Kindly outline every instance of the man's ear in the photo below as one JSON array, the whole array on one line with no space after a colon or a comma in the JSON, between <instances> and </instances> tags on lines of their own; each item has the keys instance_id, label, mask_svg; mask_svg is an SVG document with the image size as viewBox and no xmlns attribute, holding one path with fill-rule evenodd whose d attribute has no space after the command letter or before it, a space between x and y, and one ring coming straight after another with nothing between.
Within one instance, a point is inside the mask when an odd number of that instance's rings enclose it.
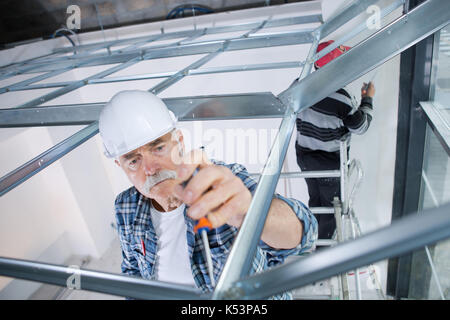
<instances>
[{"instance_id":1,"label":"man's ear","mask_svg":"<svg viewBox=\"0 0 450 320\"><path fill-rule=\"evenodd\" d=\"M178 134L178 138L179 142L183 145L184 148L184 137L181 131L182 130L177 130Z\"/></svg>"},{"instance_id":2,"label":"man's ear","mask_svg":"<svg viewBox=\"0 0 450 320\"><path fill-rule=\"evenodd\" d=\"M116 164L120 167L121 166L119 161L116 159L114 160Z\"/></svg>"},{"instance_id":3,"label":"man's ear","mask_svg":"<svg viewBox=\"0 0 450 320\"><path fill-rule=\"evenodd\" d=\"M181 130L178 130L178 145L180 157L184 157L183 156L185 152L184 138L182 134Z\"/></svg>"}]
</instances>

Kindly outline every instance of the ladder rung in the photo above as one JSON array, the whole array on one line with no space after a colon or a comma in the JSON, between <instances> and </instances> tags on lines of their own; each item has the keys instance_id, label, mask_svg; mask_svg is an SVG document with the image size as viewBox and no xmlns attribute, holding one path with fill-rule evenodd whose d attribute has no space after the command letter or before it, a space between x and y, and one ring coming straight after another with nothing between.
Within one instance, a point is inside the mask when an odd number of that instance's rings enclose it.
<instances>
[{"instance_id":1,"label":"ladder rung","mask_svg":"<svg viewBox=\"0 0 450 320\"><path fill-rule=\"evenodd\" d=\"M316 246L332 246L337 244L337 241L328 239L318 239L316 242Z\"/></svg>"},{"instance_id":2,"label":"ladder rung","mask_svg":"<svg viewBox=\"0 0 450 320\"><path fill-rule=\"evenodd\" d=\"M309 171L287 172L281 172L280 175L281 178L334 178L332 177L339 178L340 176L340 170L324 170L318 171L320 170L316 171ZM250 173L251 178L258 178L262 174L258 173Z\"/></svg>"},{"instance_id":3,"label":"ladder rung","mask_svg":"<svg viewBox=\"0 0 450 320\"><path fill-rule=\"evenodd\" d=\"M310 211L314 214L334 214L334 208L332 207L309 207Z\"/></svg>"}]
</instances>

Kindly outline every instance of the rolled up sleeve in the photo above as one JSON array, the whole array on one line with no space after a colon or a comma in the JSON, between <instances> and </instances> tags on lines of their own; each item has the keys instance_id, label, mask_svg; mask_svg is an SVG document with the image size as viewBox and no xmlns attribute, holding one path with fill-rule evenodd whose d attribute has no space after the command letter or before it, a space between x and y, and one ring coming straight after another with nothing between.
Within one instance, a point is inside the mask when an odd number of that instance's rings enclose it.
<instances>
[{"instance_id":1,"label":"rolled up sleeve","mask_svg":"<svg viewBox=\"0 0 450 320\"><path fill-rule=\"evenodd\" d=\"M265 251L268 262L268 266L273 266L284 262L285 258L292 255L303 255L308 254L315 250L315 245L318 235L318 224L316 219L307 206L298 200L284 197L276 193L273 198L277 198L288 204L302 223L303 228L302 239L297 247L289 249L276 249L269 246L261 240L260 243L260 247Z\"/></svg>"}]
</instances>

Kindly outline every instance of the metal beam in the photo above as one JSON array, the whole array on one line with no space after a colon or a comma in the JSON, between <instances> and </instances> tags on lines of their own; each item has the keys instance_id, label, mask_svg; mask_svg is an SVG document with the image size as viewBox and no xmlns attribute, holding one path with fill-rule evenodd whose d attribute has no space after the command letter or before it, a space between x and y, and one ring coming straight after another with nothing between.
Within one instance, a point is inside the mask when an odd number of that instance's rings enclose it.
<instances>
[{"instance_id":1,"label":"metal beam","mask_svg":"<svg viewBox=\"0 0 450 320\"><path fill-rule=\"evenodd\" d=\"M218 49L214 52L212 52L196 61L160 83L149 90L151 93L156 94L164 90L180 80L186 76L190 70L196 69L200 67L213 59L222 52L227 49L228 42L225 42L222 47Z\"/></svg>"},{"instance_id":2,"label":"metal beam","mask_svg":"<svg viewBox=\"0 0 450 320\"><path fill-rule=\"evenodd\" d=\"M233 282L249 273L256 250L256 246L259 241L272 201L272 198L277 185L284 160L292 133L295 126L296 116L291 101L285 104L287 108L281 123L279 131L271 148L268 159L263 168L262 173L249 208L243 221L238 234L234 242L213 294L213 299L222 299L224 294L229 290ZM313 44L312 44L300 76L300 79L304 78L310 72L313 61L311 59L320 40L320 32L315 32L311 34Z\"/></svg>"},{"instance_id":3,"label":"metal beam","mask_svg":"<svg viewBox=\"0 0 450 320\"><path fill-rule=\"evenodd\" d=\"M344 44L351 39L361 32L367 29L366 20L365 20L350 31L346 33L341 37L333 43L322 50L320 52L316 53L313 59L316 61L320 59L332 51L339 46ZM381 9L380 15L380 19L382 19L404 4L405 0L397 0L385 8ZM352 4L361 6L361 2L355 3ZM375 1L365 1L368 2L378 2L379 0ZM364 8L364 6L361 7Z\"/></svg>"},{"instance_id":4,"label":"metal beam","mask_svg":"<svg viewBox=\"0 0 450 320\"><path fill-rule=\"evenodd\" d=\"M5 87L0 88L0 94L6 92L11 91L18 87L25 87L32 83L41 81L48 78L61 74L70 70L74 68L76 66L71 66L73 67L64 68L59 70L55 70L38 76L9 85Z\"/></svg>"},{"instance_id":5,"label":"metal beam","mask_svg":"<svg viewBox=\"0 0 450 320\"><path fill-rule=\"evenodd\" d=\"M183 98L167 98L163 100L174 113L179 117L181 121L198 120L230 120L239 119L262 118L278 118L282 117L285 111L285 106L270 92L264 93L256 93L216 96L218 95ZM254 108L256 104L259 108Z\"/></svg>"},{"instance_id":6,"label":"metal beam","mask_svg":"<svg viewBox=\"0 0 450 320\"><path fill-rule=\"evenodd\" d=\"M128 44L135 44L136 42L145 41L165 40L190 37L197 31L195 30L186 30L184 31L180 31L132 38L120 40L114 40L105 42L101 42L79 46L75 47L77 51L90 50L94 48L100 49L105 47L120 46ZM270 20L265 24L264 28L269 28L294 25L310 23L318 23L322 22L322 18L321 14L313 14L313 15L293 17ZM261 22L252 22L250 23L245 23L228 26L222 26L206 28L205 35L251 30L260 26ZM71 52L75 49L73 47L57 48L55 52Z\"/></svg>"},{"instance_id":7,"label":"metal beam","mask_svg":"<svg viewBox=\"0 0 450 320\"><path fill-rule=\"evenodd\" d=\"M21 66L23 65L21 65L18 67L14 67L10 68L13 70L7 72L0 76L0 80L3 80L8 78L19 74L30 73L36 73L41 71L34 71L41 66L38 64L35 65L24 65L22 69ZM66 66L67 67L70 65ZM53 70L48 70L51 71Z\"/></svg>"},{"instance_id":8,"label":"metal beam","mask_svg":"<svg viewBox=\"0 0 450 320\"><path fill-rule=\"evenodd\" d=\"M213 299L223 299L225 294L230 288L235 281L247 275L250 269L259 239L263 229L272 200L273 194L277 185L284 158L286 154L292 131L295 125L296 115L291 109L288 109L283 119L266 163L264 167L258 184L251 203L235 240L213 294Z\"/></svg>"},{"instance_id":9,"label":"metal beam","mask_svg":"<svg viewBox=\"0 0 450 320\"><path fill-rule=\"evenodd\" d=\"M96 120L95 122L61 142L25 164L4 176L0 180L0 196L2 196L60 158L99 132L98 123ZM54 98L69 91L63 90L64 88L55 92L33 100L24 105L23 109L29 108L44 98ZM105 76L111 73L124 68L127 66L137 62L136 58L127 63L109 69L89 78ZM164 82L156 86L149 90L156 94L167 88L167 87L183 78L184 74L173 80L171 78L169 85ZM199 67L203 63L209 62L208 56L199 60L195 63L190 67ZM214 57L215 53L208 55ZM75 85L73 85L72 91L75 89ZM76 83L77 86L82 84Z\"/></svg>"},{"instance_id":10,"label":"metal beam","mask_svg":"<svg viewBox=\"0 0 450 320\"><path fill-rule=\"evenodd\" d=\"M295 32L287 32L265 35L258 35L241 38L240 37L227 40L219 40L198 42L172 46L166 46L162 48L145 48L114 55L103 54L97 55L92 55L88 57L58 62L54 61L47 64L42 63L34 67L33 72L42 72L55 70L67 67L75 62L83 63L86 66L122 63L131 59L138 55L142 56L143 61L144 60L173 57L188 55L203 54L214 52L222 48L225 42L229 42L227 51L241 50L248 49L303 44L312 42L311 30Z\"/></svg>"},{"instance_id":11,"label":"metal beam","mask_svg":"<svg viewBox=\"0 0 450 320\"><path fill-rule=\"evenodd\" d=\"M151 52L157 49L162 49L172 47L182 47L182 45L165 45L144 49L140 48L130 51L122 52L122 50L112 51L111 55L108 53L92 55L79 54L72 56L68 56L39 61L39 63L31 67L38 68L46 67L38 70L43 71L49 71L59 69L63 67L67 67L67 63L72 63L75 61L96 57L98 60L90 61L90 65L98 65L112 63L118 63L126 61L131 57L125 53L143 54ZM134 44L139 41L145 41L149 42L154 41L190 37L197 34L198 30L183 31L146 36L98 43L81 46L77 46L75 50L96 50L108 47L129 44ZM268 20L263 27L267 28L293 25L305 23L321 22L321 15L304 16L287 18L272 20ZM261 26L260 22L249 23L230 26L225 26L210 28L206 28L205 35L227 32L252 30ZM12 75L29 71L28 69L21 70L22 62L14 65L9 65L8 68L13 68L15 72L11 72ZM55 52L70 52L75 49L71 47L57 49ZM200 53L210 53L204 49ZM266 40L271 41L265 34ZM179 51L177 55L182 55ZM284 36L288 36L287 32ZM155 55L159 54L156 51Z\"/></svg>"},{"instance_id":12,"label":"metal beam","mask_svg":"<svg viewBox=\"0 0 450 320\"><path fill-rule=\"evenodd\" d=\"M299 260L281 265L265 272L253 275L247 278L236 282L234 286L235 290L231 290L222 298L235 299L260 299L310 284L350 270L392 257L404 254L427 245L450 237L450 202L440 207L426 210L421 214L412 215L392 223L392 225L378 230L363 236L355 240L343 243L316 253Z\"/></svg>"},{"instance_id":13,"label":"metal beam","mask_svg":"<svg viewBox=\"0 0 450 320\"><path fill-rule=\"evenodd\" d=\"M126 297L140 299L207 299L208 295L203 294L197 289L190 286L164 282L147 280L140 278L124 275L81 269L50 264L10 258L0 257L0 275L10 277L46 283L64 287L73 286L74 289L80 289L116 295ZM80 287L75 287L78 283Z\"/></svg>"},{"instance_id":14,"label":"metal beam","mask_svg":"<svg viewBox=\"0 0 450 320\"><path fill-rule=\"evenodd\" d=\"M434 133L440 143L442 147L447 153L450 157L450 129L448 121L445 120L445 118L434 104L433 102L420 102L420 105L426 116L427 121L431 129Z\"/></svg>"},{"instance_id":15,"label":"metal beam","mask_svg":"<svg viewBox=\"0 0 450 320\"><path fill-rule=\"evenodd\" d=\"M293 68L297 68L302 67L304 63L299 61L289 61L288 62L268 63L243 65L239 65L218 67L212 67L190 70L186 74L190 76L195 75L213 74L218 73L239 72L261 70ZM133 75L95 79L87 80L87 84L112 83L114 82L131 81L163 78L166 78L175 75L178 71L167 72L146 74ZM66 82L59 82L34 85L25 85L27 86L16 84L11 87L5 87L5 91L14 91L29 90L50 88L67 86L72 84L76 81L68 81Z\"/></svg>"},{"instance_id":16,"label":"metal beam","mask_svg":"<svg viewBox=\"0 0 450 320\"><path fill-rule=\"evenodd\" d=\"M39 172L44 168L57 160L82 143L98 133L98 123L97 121L68 138L54 147L43 153L34 159L6 175L0 179L0 197L15 187L28 179L35 174ZM206 56L201 58L181 71L150 89L148 89L156 95L178 81L185 77L190 70L198 68L212 59L222 52L227 49L229 42L225 41L222 47ZM131 60L121 65L108 69L84 80L103 77L126 67L138 61L139 57ZM44 98L49 99L64 94L70 91L65 91L66 87L25 104L22 108L27 108L35 105L40 101L44 100ZM81 85L77 83L68 87L74 90L76 86Z\"/></svg>"},{"instance_id":17,"label":"metal beam","mask_svg":"<svg viewBox=\"0 0 450 320\"><path fill-rule=\"evenodd\" d=\"M56 145L28 162L4 176L0 180L0 197L25 181L51 164L95 135L98 131L98 123L95 122L66 139Z\"/></svg>"},{"instance_id":18,"label":"metal beam","mask_svg":"<svg viewBox=\"0 0 450 320\"><path fill-rule=\"evenodd\" d=\"M267 214L279 176L281 165L286 153L288 142L295 124L295 113L308 107L391 58L447 24L450 18L450 2L443 0L429 0L409 13L408 16L403 16L379 31L346 53L292 86L278 96L289 107L282 122L279 133L276 138L251 204L230 253L213 295L214 300L220 298L229 290L233 290L232 283L249 273L251 263ZM333 81L329 79L330 74L334 75ZM312 62L307 58L308 65ZM428 16L425 22L423 16Z\"/></svg>"},{"instance_id":19,"label":"metal beam","mask_svg":"<svg viewBox=\"0 0 450 320\"><path fill-rule=\"evenodd\" d=\"M20 108L0 109L0 128L29 127L50 126L77 125L90 124L95 121L97 121L101 111L103 108L105 103L96 103L92 104L69 105L53 106L46 106L30 108Z\"/></svg>"},{"instance_id":20,"label":"metal beam","mask_svg":"<svg viewBox=\"0 0 450 320\"><path fill-rule=\"evenodd\" d=\"M333 17L326 21L326 23L319 27L322 37L322 38L326 38L330 34L346 23L354 18L363 12L365 12L369 6L375 4L381 0L359 0L357 1L353 1L343 8L336 13Z\"/></svg>"},{"instance_id":21,"label":"metal beam","mask_svg":"<svg viewBox=\"0 0 450 320\"><path fill-rule=\"evenodd\" d=\"M34 99L28 102L18 106L15 108L30 108L35 106L49 101L70 92L82 87L86 84L88 80L97 78L101 78L126 68L142 60L140 57L136 57L126 62L103 71L87 78L73 83L70 85L54 91L50 93Z\"/></svg>"},{"instance_id":22,"label":"metal beam","mask_svg":"<svg viewBox=\"0 0 450 320\"><path fill-rule=\"evenodd\" d=\"M298 112L321 100L331 93L377 67L401 52L448 24L450 19L450 2L443 0L429 0L380 30L322 68L314 72L308 77L299 82L280 94L280 98L285 104L295 100L294 110ZM329 77L330 73L335 75L331 81Z\"/></svg>"},{"instance_id":23,"label":"metal beam","mask_svg":"<svg viewBox=\"0 0 450 320\"><path fill-rule=\"evenodd\" d=\"M224 120L270 118L281 118L285 111L285 106L271 93L249 93L249 94L201 96L174 98L165 98L163 100L171 111L176 115L179 121L218 120ZM97 120L106 102L103 103L64 105L47 106L28 108L0 109L0 128L50 126L90 124ZM330 174L334 176L340 171L331 171L322 174ZM316 176L321 175L321 172L312 172L311 175ZM301 177L305 175L304 173L298 173L294 177ZM253 107L258 104L258 108Z\"/></svg>"},{"instance_id":24,"label":"metal beam","mask_svg":"<svg viewBox=\"0 0 450 320\"><path fill-rule=\"evenodd\" d=\"M0 80L2 80L11 76L10 74L13 73L17 72L19 67L23 66L31 62L47 57L52 56L58 54L51 52L53 53L48 53L43 55L28 59L18 62L8 64L0 67Z\"/></svg>"}]
</instances>

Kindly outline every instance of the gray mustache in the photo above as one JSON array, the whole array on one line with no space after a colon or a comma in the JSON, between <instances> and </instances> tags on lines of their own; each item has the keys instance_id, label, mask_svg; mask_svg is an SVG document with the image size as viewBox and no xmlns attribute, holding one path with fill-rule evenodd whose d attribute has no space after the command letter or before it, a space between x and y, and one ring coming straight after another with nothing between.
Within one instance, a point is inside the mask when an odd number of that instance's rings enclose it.
<instances>
[{"instance_id":1,"label":"gray mustache","mask_svg":"<svg viewBox=\"0 0 450 320\"><path fill-rule=\"evenodd\" d=\"M168 179L176 179L177 177L176 171L170 170L163 170L158 172L151 176L147 176L145 183L143 187L145 193L149 193L151 188L158 183Z\"/></svg>"}]
</instances>

